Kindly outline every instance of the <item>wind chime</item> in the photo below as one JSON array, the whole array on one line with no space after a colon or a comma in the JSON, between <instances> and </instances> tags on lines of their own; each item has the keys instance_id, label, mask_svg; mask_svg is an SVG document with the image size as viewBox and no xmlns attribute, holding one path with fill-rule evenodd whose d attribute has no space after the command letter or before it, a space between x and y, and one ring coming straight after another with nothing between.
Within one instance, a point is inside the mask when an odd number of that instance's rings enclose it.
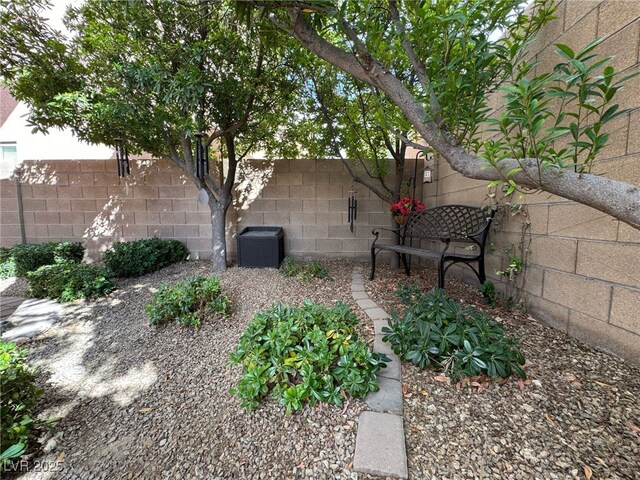
<instances>
[{"instance_id":1,"label":"wind chime","mask_svg":"<svg viewBox=\"0 0 640 480\"><path fill-rule=\"evenodd\" d=\"M195 174L197 178L202 179L209 173L209 157L207 145L202 142L204 133L196 133L195 136L196 139L195 144Z\"/></svg>"},{"instance_id":2,"label":"wind chime","mask_svg":"<svg viewBox=\"0 0 640 480\"><path fill-rule=\"evenodd\" d=\"M126 175L130 175L130 165L126 143L120 138L114 139L115 145L117 165L117 171L119 177L123 177Z\"/></svg>"},{"instance_id":3,"label":"wind chime","mask_svg":"<svg viewBox=\"0 0 640 480\"><path fill-rule=\"evenodd\" d=\"M349 192L351 194L348 200L348 221L350 225L350 230L353 234L354 228L354 222L357 218L357 200L355 196L357 192L356 193L353 183Z\"/></svg>"}]
</instances>

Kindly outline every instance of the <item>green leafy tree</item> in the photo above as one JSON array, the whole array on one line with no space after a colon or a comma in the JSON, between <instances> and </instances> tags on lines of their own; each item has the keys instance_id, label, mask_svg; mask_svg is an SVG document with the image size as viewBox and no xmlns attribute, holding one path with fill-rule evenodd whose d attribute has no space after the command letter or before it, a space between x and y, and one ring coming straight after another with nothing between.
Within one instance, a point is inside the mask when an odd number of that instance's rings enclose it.
<instances>
[{"instance_id":1,"label":"green leafy tree","mask_svg":"<svg viewBox=\"0 0 640 480\"><path fill-rule=\"evenodd\" d=\"M275 2L251 0L237 4L239 14L249 17L258 12L317 56L346 74L378 91L396 106L426 144L464 176L498 183L505 182L507 194L521 188L546 191L585 204L617 218L640 229L640 187L590 173L591 165L607 140L604 125L621 113L612 101L625 79L606 64L610 59L595 59L592 44L577 52L559 45L560 63L549 75L533 78L532 63L527 61L526 48L541 26L553 19L554 1L536 0L530 3L518 0L282 0ZM490 111L487 98L503 85L509 84L505 113L495 126L504 136L494 142L484 142L481 133L486 129ZM400 75L393 65L399 57L409 64L412 75Z\"/></svg>"},{"instance_id":2,"label":"green leafy tree","mask_svg":"<svg viewBox=\"0 0 640 480\"><path fill-rule=\"evenodd\" d=\"M231 202L238 164L249 151L261 149L269 153L285 155L288 112L296 86L295 77L291 70L296 49L287 48L287 39L266 36L259 31L266 23L247 24L238 22L231 2L203 2L186 0L178 2L135 0L125 2L90 0L68 10L65 21L69 36L55 30L45 21L48 0L0 0L0 74L17 99L28 102L31 107L30 120L37 129L44 131L52 127L69 127L80 139L113 146L115 138L124 138L130 152L146 152L155 157L171 161L186 173L196 187L207 193L212 222L213 269L226 269L225 217ZM195 135L204 131L203 142L211 155L210 173L199 179L195 174Z\"/></svg>"}]
</instances>

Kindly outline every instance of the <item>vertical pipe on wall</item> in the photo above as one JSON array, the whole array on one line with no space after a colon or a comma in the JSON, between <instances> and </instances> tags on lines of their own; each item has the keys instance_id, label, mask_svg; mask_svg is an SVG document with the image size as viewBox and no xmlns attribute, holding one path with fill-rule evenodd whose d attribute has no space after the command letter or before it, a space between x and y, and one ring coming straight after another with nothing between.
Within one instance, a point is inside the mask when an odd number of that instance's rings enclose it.
<instances>
[{"instance_id":1,"label":"vertical pipe on wall","mask_svg":"<svg viewBox=\"0 0 640 480\"><path fill-rule=\"evenodd\" d=\"M23 200L21 184L21 178L23 171L21 167L17 167L15 170L16 178L18 209L20 228L22 244L26 243L26 234L24 216Z\"/></svg>"}]
</instances>

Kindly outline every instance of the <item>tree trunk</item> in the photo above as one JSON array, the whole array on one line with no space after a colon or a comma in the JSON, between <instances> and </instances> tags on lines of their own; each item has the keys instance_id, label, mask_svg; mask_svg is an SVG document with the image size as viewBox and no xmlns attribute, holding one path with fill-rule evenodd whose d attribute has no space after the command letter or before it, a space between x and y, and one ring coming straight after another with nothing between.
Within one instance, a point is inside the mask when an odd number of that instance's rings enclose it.
<instances>
[{"instance_id":1,"label":"tree trunk","mask_svg":"<svg viewBox=\"0 0 640 480\"><path fill-rule=\"evenodd\" d=\"M211 256L212 268L215 271L224 271L227 267L226 229L226 213L231 200L224 195L219 202L211 196L209 202L209 206L211 214L212 234L212 258Z\"/></svg>"}]
</instances>

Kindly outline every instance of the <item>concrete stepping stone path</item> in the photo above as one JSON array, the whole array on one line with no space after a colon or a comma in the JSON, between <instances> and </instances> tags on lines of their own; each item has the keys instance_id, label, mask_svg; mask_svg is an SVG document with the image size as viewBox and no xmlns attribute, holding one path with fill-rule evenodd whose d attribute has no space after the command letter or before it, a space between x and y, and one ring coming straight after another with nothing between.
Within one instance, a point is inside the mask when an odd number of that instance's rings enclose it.
<instances>
[{"instance_id":1,"label":"concrete stepping stone path","mask_svg":"<svg viewBox=\"0 0 640 480\"><path fill-rule=\"evenodd\" d=\"M393 353L390 345L382 340L382 327L387 325L388 314L382 309L365 293L362 266L354 268L352 276L352 295L357 304L363 309L373 323L375 331L374 352L386 354L390 361L386 368L378 371L379 391L370 393L365 401L371 410L362 412L359 418L356 442L356 450L353 465L354 471L387 477L408 478L408 472L403 419L403 403L400 358Z\"/></svg>"},{"instance_id":2,"label":"concrete stepping stone path","mask_svg":"<svg viewBox=\"0 0 640 480\"><path fill-rule=\"evenodd\" d=\"M11 315L6 319L7 325L3 328L2 339L9 341L23 341L47 330L53 326L62 316L64 307L55 301L42 299L19 299L23 300ZM5 299L4 297L1 302L4 306Z\"/></svg>"}]
</instances>

